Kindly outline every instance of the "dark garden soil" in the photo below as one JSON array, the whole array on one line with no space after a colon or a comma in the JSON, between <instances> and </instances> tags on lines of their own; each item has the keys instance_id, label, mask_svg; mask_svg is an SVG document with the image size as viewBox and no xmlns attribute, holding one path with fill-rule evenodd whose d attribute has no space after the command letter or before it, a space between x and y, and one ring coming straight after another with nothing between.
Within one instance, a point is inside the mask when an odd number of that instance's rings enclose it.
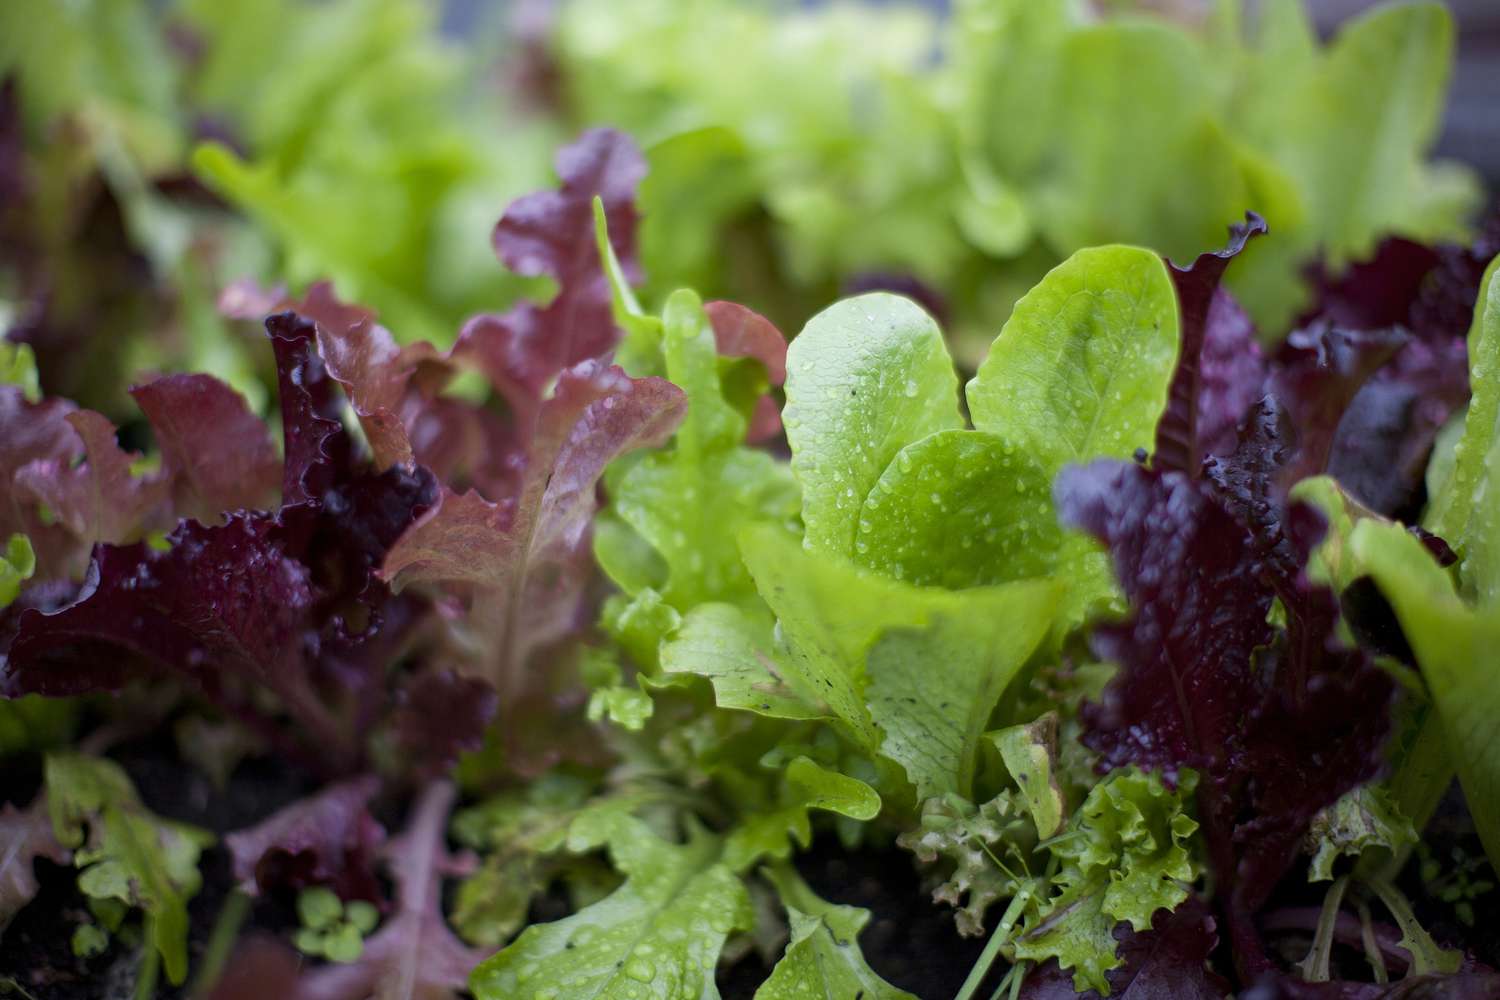
<instances>
[{"instance_id":1,"label":"dark garden soil","mask_svg":"<svg viewBox=\"0 0 1500 1000\"><path fill-rule=\"evenodd\" d=\"M894 847L848 853L833 838L822 838L796 862L803 876L817 893L830 901L867 908L873 914L859 941L870 965L886 980L926 1000L945 1000L956 993L983 946L983 940L958 937L950 909L932 903L908 854ZM139 951L130 941L114 941L106 952L85 961L72 955L72 930L89 915L70 869L39 860L35 866L42 888L37 898L19 913L0 939L0 995L45 1000L127 1000L132 997ZM202 826L219 834L247 826L313 789L312 781L273 759L243 761L222 791L197 769L181 763L171 740L164 737L117 747L111 755L126 768L148 807L162 815ZM1479 962L1500 967L1500 891L1489 891L1471 899L1471 923L1461 922L1452 902L1434 898L1423 884L1417 860L1404 870L1400 883L1413 902L1421 921L1441 943L1465 945ZM196 971L232 883L227 854L217 846L203 854L203 888L190 904L189 958ZM1450 873L1465 860L1484 857L1456 788L1426 832L1430 852ZM770 969L753 955L718 975L724 1000L749 1000ZM25 804L40 783L39 761L11 762L0 785L0 799ZM260 900L245 926L283 932L296 923L287 901ZM1294 923L1301 913L1316 911L1323 887L1288 887L1290 905L1279 911ZM1363 975L1359 950L1345 947L1335 953L1350 975ZM1308 936L1290 928L1278 936L1285 953L1305 949ZM172 999L191 996L191 981L178 989L162 984L156 996ZM555 919L566 914L557 906L542 906L537 919ZM1494 878L1486 866L1476 877Z\"/></svg>"}]
</instances>

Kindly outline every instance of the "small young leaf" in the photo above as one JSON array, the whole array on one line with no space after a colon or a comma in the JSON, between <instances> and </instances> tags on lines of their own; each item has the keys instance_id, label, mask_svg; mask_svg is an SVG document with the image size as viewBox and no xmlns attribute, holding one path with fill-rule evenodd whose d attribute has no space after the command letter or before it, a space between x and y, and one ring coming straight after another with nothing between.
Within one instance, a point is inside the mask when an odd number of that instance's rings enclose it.
<instances>
[{"instance_id":1,"label":"small young leaf","mask_svg":"<svg viewBox=\"0 0 1500 1000\"><path fill-rule=\"evenodd\" d=\"M1058 781L1056 761L1058 730L1057 712L1048 712L1033 722L1014 726L986 734L998 751L1013 780L1017 783L1024 803L1033 820L1039 840L1046 840L1060 832L1067 816L1066 802Z\"/></svg>"}]
</instances>

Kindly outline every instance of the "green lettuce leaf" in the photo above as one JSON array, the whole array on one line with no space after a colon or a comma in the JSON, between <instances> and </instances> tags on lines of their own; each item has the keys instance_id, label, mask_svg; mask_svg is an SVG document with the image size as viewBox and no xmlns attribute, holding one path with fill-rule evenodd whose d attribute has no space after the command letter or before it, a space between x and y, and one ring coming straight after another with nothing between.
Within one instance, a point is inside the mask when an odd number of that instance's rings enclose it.
<instances>
[{"instance_id":1,"label":"green lettuce leaf","mask_svg":"<svg viewBox=\"0 0 1500 1000\"><path fill-rule=\"evenodd\" d=\"M1460 555L1460 585L1466 599L1491 607L1500 605L1500 505L1494 500L1500 489L1500 281L1494 280L1500 265L1498 257L1485 273L1468 338L1471 398L1460 437L1452 454L1452 470L1433 499L1426 519L1430 529L1448 541Z\"/></svg>"},{"instance_id":2,"label":"green lettuce leaf","mask_svg":"<svg viewBox=\"0 0 1500 1000\"><path fill-rule=\"evenodd\" d=\"M1305 844L1311 854L1308 881L1329 881L1334 878L1333 865L1340 856L1359 858L1367 852L1384 850L1393 856L1417 843L1418 837L1411 820L1403 814L1394 798L1381 786L1362 786L1347 793L1315 818L1307 833Z\"/></svg>"},{"instance_id":3,"label":"green lettuce leaf","mask_svg":"<svg viewBox=\"0 0 1500 1000\"><path fill-rule=\"evenodd\" d=\"M805 543L810 549L847 558L854 553L861 508L872 489L900 450L936 431L962 428L953 365L937 323L911 300L885 293L872 293L838 302L811 319L789 348L784 422L792 452L792 470L802 488Z\"/></svg>"},{"instance_id":4,"label":"green lettuce leaf","mask_svg":"<svg viewBox=\"0 0 1500 1000\"><path fill-rule=\"evenodd\" d=\"M565 998L585 995L603 1000L675 1000L680 997L718 998L713 975L722 944L731 931L749 929L753 920L749 896L742 882L721 860L721 840L700 830L678 845L659 838L644 821L616 811L579 817L568 830L568 849L576 854L607 846L616 868L626 876L626 882L608 897L561 920L529 926L516 941L478 966L469 985L479 1000L500 1000L519 996Z\"/></svg>"},{"instance_id":5,"label":"green lettuce leaf","mask_svg":"<svg viewBox=\"0 0 1500 1000\"><path fill-rule=\"evenodd\" d=\"M1168 789L1159 776L1132 768L1114 771L1094 788L1071 821L1067 833L1052 842L1049 849L1062 866L1052 880L1059 892L1028 920L1014 942L1015 956L1040 961L1055 957L1062 968L1074 970L1074 987L1080 992L1093 988L1106 996L1112 991L1104 973L1121 964L1113 929L1123 920L1138 932L1148 929L1157 910L1171 910L1184 901L1199 873L1188 844L1198 825L1187 810L1197 778L1190 772L1182 772L1177 789Z\"/></svg>"},{"instance_id":6,"label":"green lettuce leaf","mask_svg":"<svg viewBox=\"0 0 1500 1000\"><path fill-rule=\"evenodd\" d=\"M1492 675L1493 650L1500 647L1500 608L1471 609L1460 599L1449 576L1414 537L1400 526L1366 519L1357 524L1350 538L1350 549L1387 597L1415 654L1442 727L1450 759L1457 772L1479 835L1492 861L1500 860L1500 748L1493 738L1495 718L1500 717L1500 690Z\"/></svg>"},{"instance_id":7,"label":"green lettuce leaf","mask_svg":"<svg viewBox=\"0 0 1500 1000\"><path fill-rule=\"evenodd\" d=\"M815 895L792 868L774 867L765 871L786 909L790 925L790 940L770 976L755 993L755 1000L805 1000L809 997L858 998L865 1000L915 1000L913 995L889 985L869 967L858 945L857 937L871 917L867 910L828 903Z\"/></svg>"},{"instance_id":8,"label":"green lettuce leaf","mask_svg":"<svg viewBox=\"0 0 1500 1000\"><path fill-rule=\"evenodd\" d=\"M80 870L78 886L85 895L97 900L113 900L144 911L147 942L158 952L168 979L174 984L183 983L187 970L188 901L202 885L197 865L200 852L214 842L210 834L190 826L158 818L143 808L126 773L111 761L74 754L49 754L45 761L47 803L57 841L74 851L74 863Z\"/></svg>"},{"instance_id":9,"label":"green lettuce leaf","mask_svg":"<svg viewBox=\"0 0 1500 1000\"><path fill-rule=\"evenodd\" d=\"M868 784L856 778L823 768L808 757L800 756L790 761L785 771L779 806L747 816L727 837L724 846L723 861L732 871L745 872L761 858L788 859L793 839L804 850L811 844L810 809L818 809L861 821L873 820L880 812L881 798Z\"/></svg>"}]
</instances>

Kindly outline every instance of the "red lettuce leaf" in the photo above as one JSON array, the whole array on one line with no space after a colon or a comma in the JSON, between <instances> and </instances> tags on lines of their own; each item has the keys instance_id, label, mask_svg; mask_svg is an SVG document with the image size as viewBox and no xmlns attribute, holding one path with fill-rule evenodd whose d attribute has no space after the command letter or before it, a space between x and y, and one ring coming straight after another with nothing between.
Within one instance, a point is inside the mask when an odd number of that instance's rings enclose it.
<instances>
[{"instance_id":1,"label":"red lettuce leaf","mask_svg":"<svg viewBox=\"0 0 1500 1000\"><path fill-rule=\"evenodd\" d=\"M430 785L417 804L406 832L385 846L382 856L396 884L396 904L372 936L366 938L361 955L354 962L318 964L307 969L291 950L271 939L253 937L236 951L211 995L211 1000L246 1000L271 995L291 1000L365 1000L377 996L384 1000L453 1000L465 994L469 973L485 955L463 945L448 928L441 911L442 883L446 877L468 874L474 865L471 857L450 855L443 837L456 792L448 781Z\"/></svg>"},{"instance_id":2,"label":"red lettuce leaf","mask_svg":"<svg viewBox=\"0 0 1500 1000\"><path fill-rule=\"evenodd\" d=\"M243 891L252 896L281 889L300 889L311 886L327 886L345 900L356 899L379 902L383 896L373 866L384 836L384 831L368 812L367 804L379 788L378 778L367 776L332 785L317 794L287 806L251 828L225 836L234 875Z\"/></svg>"},{"instance_id":3,"label":"red lettuce leaf","mask_svg":"<svg viewBox=\"0 0 1500 1000\"><path fill-rule=\"evenodd\" d=\"M787 342L784 336L768 319L742 305L725 301L709 301L704 307L714 333L717 352L723 357L755 359L764 367L768 386L777 387L783 385L786 377ZM756 398L747 429L747 442L756 443L774 439L781 431L780 409L774 397L767 393Z\"/></svg>"},{"instance_id":4,"label":"red lettuce leaf","mask_svg":"<svg viewBox=\"0 0 1500 1000\"><path fill-rule=\"evenodd\" d=\"M538 192L513 201L495 228L493 242L497 255L508 268L522 275L551 277L560 291L545 308L525 302L504 314L479 316L466 324L452 355L475 363L508 401L520 421L538 407L549 382L566 368L610 353L621 335L613 320L609 286L599 261L592 210L594 196L603 200L612 245L627 274L636 276L634 192L645 171L645 162L629 137L610 129L594 129L557 153L556 168L562 182L560 190Z\"/></svg>"},{"instance_id":5,"label":"red lettuce leaf","mask_svg":"<svg viewBox=\"0 0 1500 1000\"><path fill-rule=\"evenodd\" d=\"M1224 249L1201 254L1186 268L1168 263L1179 302L1181 341L1178 362L1169 389L1167 406L1157 425L1154 464L1159 468L1196 474L1203 454L1216 454L1227 445L1232 445L1234 428L1247 407L1258 395L1263 376L1259 352L1248 317L1220 284L1225 270L1252 237L1268 231L1263 218L1248 212L1244 223L1230 226L1230 239Z\"/></svg>"},{"instance_id":6,"label":"red lettuce leaf","mask_svg":"<svg viewBox=\"0 0 1500 1000\"><path fill-rule=\"evenodd\" d=\"M39 887L33 868L34 859L45 858L59 864L67 864L71 859L71 852L56 840L44 799L38 798L31 806L21 811L9 802L0 807L0 934L4 931L11 918L35 896Z\"/></svg>"},{"instance_id":7,"label":"red lettuce leaf","mask_svg":"<svg viewBox=\"0 0 1500 1000\"><path fill-rule=\"evenodd\" d=\"M630 449L659 445L669 437L686 410L685 395L661 378L631 379L618 368L589 360L563 373L551 398L541 404L528 450L521 494L506 503L493 503L473 492L457 494L445 489L437 505L409 529L388 554L381 574L399 587L417 582L470 584L493 592L486 596L498 613L499 642L486 674L504 694L513 690L511 674L530 652L575 628L584 585L592 570L587 537L596 505L596 485L608 462Z\"/></svg>"},{"instance_id":8,"label":"red lettuce leaf","mask_svg":"<svg viewBox=\"0 0 1500 1000\"><path fill-rule=\"evenodd\" d=\"M437 499L436 484L426 470L394 468L378 475L355 468L352 443L338 420L336 390L314 351L313 323L282 313L267 322L280 367L286 455L283 480L287 503L277 511L236 511L219 526L184 519L171 534L165 552L145 544L96 546L87 580L73 603L49 614L33 608L21 612L0 680L4 693L76 694L117 688L132 678L160 671L172 672L268 734L274 727L257 692L270 692L297 724L290 735L303 750L337 771L358 763L363 730L371 721L371 693L380 691L393 637L411 617L402 601L394 601L375 572L399 534Z\"/></svg>"},{"instance_id":9,"label":"red lettuce leaf","mask_svg":"<svg viewBox=\"0 0 1500 1000\"><path fill-rule=\"evenodd\" d=\"M1405 345L1409 336L1397 329L1353 330L1320 324L1292 332L1279 348L1265 391L1281 400L1289 412L1297 432L1294 450L1281 474L1284 487L1325 470L1343 414L1367 380Z\"/></svg>"},{"instance_id":10,"label":"red lettuce leaf","mask_svg":"<svg viewBox=\"0 0 1500 1000\"><path fill-rule=\"evenodd\" d=\"M1380 768L1392 682L1361 653L1343 649L1336 639L1337 605L1331 593L1310 584L1303 571L1308 551L1323 531L1316 513L1299 505L1285 511L1263 498L1277 448L1252 433L1233 461L1245 482L1227 489L1214 482L1107 460L1063 470L1056 491L1062 519L1095 535L1109 550L1132 609L1130 619L1095 629L1095 652L1122 668L1099 702L1083 706L1084 743L1100 754L1103 769L1135 764L1174 776L1184 766L1199 771L1198 810L1240 974L1249 980L1269 965L1252 918L1293 860L1303 832L1315 814L1350 788L1374 776ZM1274 597L1283 597L1289 626L1277 630L1266 620Z\"/></svg>"},{"instance_id":11,"label":"red lettuce leaf","mask_svg":"<svg viewBox=\"0 0 1500 1000\"><path fill-rule=\"evenodd\" d=\"M446 824L457 793L450 782L431 783L417 803L410 824L401 836L387 845L382 855L396 886L395 909L365 942L360 958L351 963L323 965L303 974L296 987L295 1000L359 1000L378 995L384 1000L446 1000L464 994L469 974L485 955L462 944L449 928L442 913L442 879L472 872L473 859L448 853L445 841Z\"/></svg>"},{"instance_id":12,"label":"red lettuce leaf","mask_svg":"<svg viewBox=\"0 0 1500 1000\"><path fill-rule=\"evenodd\" d=\"M162 377L129 390L150 423L163 458L164 469L172 478L176 514L208 523L235 509L267 509L275 504L283 466L265 424L249 410L240 394L214 377L201 374L181 374Z\"/></svg>"},{"instance_id":13,"label":"red lettuce leaf","mask_svg":"<svg viewBox=\"0 0 1500 1000\"><path fill-rule=\"evenodd\" d=\"M132 457L118 446L114 424L100 414L87 410L74 410L62 416L82 447L65 446L46 457L35 458L16 471L12 484L12 502L36 509L44 507L73 540L73 550L84 554L94 542L121 544L139 539L148 530L171 524L165 507L171 483L160 473L137 478L131 471Z\"/></svg>"}]
</instances>

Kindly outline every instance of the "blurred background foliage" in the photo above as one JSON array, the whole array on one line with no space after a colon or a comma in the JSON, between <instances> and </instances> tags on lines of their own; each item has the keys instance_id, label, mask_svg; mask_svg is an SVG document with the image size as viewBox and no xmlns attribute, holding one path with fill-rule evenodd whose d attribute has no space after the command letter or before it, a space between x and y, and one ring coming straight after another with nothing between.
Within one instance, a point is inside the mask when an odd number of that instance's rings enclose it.
<instances>
[{"instance_id":1,"label":"blurred background foliage","mask_svg":"<svg viewBox=\"0 0 1500 1000\"><path fill-rule=\"evenodd\" d=\"M1304 269L1318 260L1335 269L1370 252L1384 235L1462 241L1484 201L1470 168L1429 158L1442 121L1455 44L1454 18L1438 3L1400 3L1355 13L1330 40L1301 0L955 0L950 4L799 4L729 0L524 0L441 4L407 0L9 0L0 18L0 328L36 349L45 389L122 418L133 412L122 391L141 370L212 370L263 404L269 358L252 327L222 319L215 300L241 277L295 291L328 277L341 297L373 306L399 339L450 343L467 315L506 307L526 285L496 265L487 234L509 198L550 183L552 150L585 125L612 124L634 134L652 167L641 196L646 297L656 301L683 284L763 310L789 333L840 293L871 286L910 291L943 316L962 360L974 364L1021 292L1078 246L1117 241L1145 245L1181 260L1222 243L1226 225L1254 208L1273 229L1237 264L1231 281L1267 338L1281 335L1302 305Z\"/></svg>"}]
</instances>

